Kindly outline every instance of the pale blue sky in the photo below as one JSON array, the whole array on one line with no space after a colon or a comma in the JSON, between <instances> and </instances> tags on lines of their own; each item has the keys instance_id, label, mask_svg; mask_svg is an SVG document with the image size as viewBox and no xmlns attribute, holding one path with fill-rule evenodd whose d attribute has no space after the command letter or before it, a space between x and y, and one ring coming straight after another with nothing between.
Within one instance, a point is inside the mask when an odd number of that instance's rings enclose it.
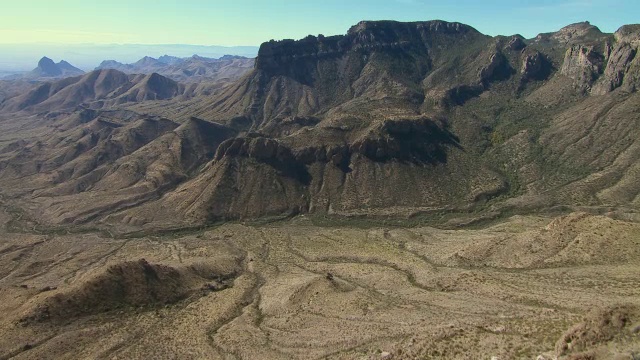
<instances>
[{"instance_id":1,"label":"pale blue sky","mask_svg":"<svg viewBox=\"0 0 640 360\"><path fill-rule=\"evenodd\" d=\"M111 0L107 1L81 0L23 0L0 5L0 43L25 43L39 42L62 43L108 43L234 45L257 45L269 39L301 38L308 34L344 34L350 26L361 20L387 19L409 21L439 19L466 23L489 35L520 33L529 38L541 32L554 31L567 24L586 20L608 32L614 31L623 24L640 22L640 0L562 0L558 1L546 0L527 1L509 0L482 1L474 0L447 1L443 0L345 0L281 1L239 0L227 1L205 0Z\"/></svg>"}]
</instances>

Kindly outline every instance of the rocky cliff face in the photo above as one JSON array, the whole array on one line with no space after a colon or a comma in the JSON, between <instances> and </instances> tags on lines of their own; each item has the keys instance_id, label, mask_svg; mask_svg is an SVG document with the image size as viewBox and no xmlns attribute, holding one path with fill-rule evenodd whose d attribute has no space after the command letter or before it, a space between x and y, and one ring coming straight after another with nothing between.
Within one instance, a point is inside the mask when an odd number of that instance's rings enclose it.
<instances>
[{"instance_id":1,"label":"rocky cliff face","mask_svg":"<svg viewBox=\"0 0 640 360\"><path fill-rule=\"evenodd\" d=\"M348 34L330 37L318 36L309 36L299 41L289 40L267 42L261 45L256 63L256 68L266 72L270 75L286 74L295 75L302 65L306 65L309 59L319 59L335 57L340 57L349 52L357 52L364 55L379 51L405 49L410 49L424 53L439 41L445 41L447 37L462 40L468 38L472 39L483 36L470 26L457 23L449 23L440 21L407 23L402 23L390 21L363 21L349 29ZM299 72L301 81L311 72Z\"/></svg>"},{"instance_id":2,"label":"rocky cliff face","mask_svg":"<svg viewBox=\"0 0 640 360\"><path fill-rule=\"evenodd\" d=\"M585 23L566 28L558 38L571 45L566 51L560 71L563 75L570 77L578 89L598 95L602 95L620 88L631 92L637 89L640 70L636 56L638 49L638 27L633 25L623 26L612 36L600 33L595 27Z\"/></svg>"},{"instance_id":3,"label":"rocky cliff face","mask_svg":"<svg viewBox=\"0 0 640 360\"><path fill-rule=\"evenodd\" d=\"M508 65L495 50L482 48L492 40L466 25L439 21L408 23L386 22L362 22L352 27L346 35L327 37L310 36L298 41L289 40L265 42L260 48L254 73L229 91L225 96L228 100L211 110L227 113L231 110L242 113L256 122L255 127L263 127L273 119L295 116L308 116L331 109L341 104L351 105L366 99L396 98L413 108L418 107L424 102L423 81L438 83L445 91L461 85L471 84L475 85L490 81ZM477 59L478 69L456 67L455 61L471 62ZM372 102L367 100L366 107L377 106ZM451 52L445 51L448 46L456 50ZM480 75L480 68L487 66L486 70ZM487 51L486 56L478 57L483 51ZM455 72L459 72L456 76L450 77ZM433 71L436 65L439 71Z\"/></svg>"},{"instance_id":4,"label":"rocky cliff face","mask_svg":"<svg viewBox=\"0 0 640 360\"><path fill-rule=\"evenodd\" d=\"M546 78L549 74L551 70L551 65L544 55L538 51L532 51L525 54L522 59L522 64L520 70L522 77L522 81L537 80L542 80Z\"/></svg>"},{"instance_id":5,"label":"rocky cliff face","mask_svg":"<svg viewBox=\"0 0 640 360\"><path fill-rule=\"evenodd\" d=\"M603 94L614 90L620 87L627 91L635 91L640 83L640 61L636 56L640 42L638 38L639 29L638 26L624 26L615 33L615 42L606 49L606 54L607 62L602 79L594 91L597 94Z\"/></svg>"},{"instance_id":6,"label":"rocky cliff face","mask_svg":"<svg viewBox=\"0 0 640 360\"><path fill-rule=\"evenodd\" d=\"M562 74L573 79L577 87L588 92L593 84L602 73L604 65L604 56L596 51L593 46L574 45L567 50L565 56L561 70Z\"/></svg>"}]
</instances>

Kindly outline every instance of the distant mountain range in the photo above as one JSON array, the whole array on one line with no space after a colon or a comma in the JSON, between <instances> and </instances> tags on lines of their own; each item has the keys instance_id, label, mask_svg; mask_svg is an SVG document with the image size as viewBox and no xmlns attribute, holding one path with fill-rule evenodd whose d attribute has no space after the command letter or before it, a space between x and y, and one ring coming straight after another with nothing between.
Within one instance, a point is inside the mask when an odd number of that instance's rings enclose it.
<instances>
[{"instance_id":1,"label":"distant mountain range","mask_svg":"<svg viewBox=\"0 0 640 360\"><path fill-rule=\"evenodd\" d=\"M195 55L189 58L181 58L165 55L159 58L145 57L132 64L123 64L112 60L104 61L96 70L86 73L63 60L56 64L46 56L41 59L36 69L13 80L40 80L42 84L31 84L30 92L24 87L18 89L22 92L19 96L1 95L13 88L9 87L0 93L0 100L10 97L0 108L6 111L18 111L27 109L39 111L47 111L53 109L66 111L80 106L95 109L150 100L166 100L175 98L186 99L207 93L213 89L239 79L243 75L253 69L254 60L237 56L224 56L219 59L206 58ZM203 86L194 82L203 81ZM16 81L16 83L28 83L24 81Z\"/></svg>"},{"instance_id":2,"label":"distant mountain range","mask_svg":"<svg viewBox=\"0 0 640 360\"><path fill-rule=\"evenodd\" d=\"M95 70L110 69L118 70L126 74L151 74L156 73L177 81L187 82L214 81L228 81L237 79L252 69L254 65L254 59L232 55L224 55L218 59L204 57L197 55L185 58L165 55L157 58L146 56L134 63L126 64L113 60L104 60ZM46 56L40 59L36 68L29 72L13 73L0 78L4 80L14 80L43 81L83 75L84 71L63 60L57 63Z\"/></svg>"},{"instance_id":3,"label":"distant mountain range","mask_svg":"<svg viewBox=\"0 0 640 360\"><path fill-rule=\"evenodd\" d=\"M254 65L254 59L244 57L240 56L228 55L223 56L218 59L204 57L196 55L186 58L175 57L175 56L164 55L156 59L150 56L146 56L134 63L129 64L125 64L112 60L103 61L96 69L115 69L130 74L144 74L157 73L178 81L186 81L208 79L214 80L233 79L238 78L245 73L252 69Z\"/></svg>"},{"instance_id":4,"label":"distant mountain range","mask_svg":"<svg viewBox=\"0 0 640 360\"><path fill-rule=\"evenodd\" d=\"M155 45L135 44L0 44L0 73L12 73L27 72L32 69L32 64L36 63L44 54L55 59L64 59L80 69L87 71L94 69L103 59L114 59L123 63L132 63L145 56L159 57L164 54L170 54L177 57L188 57L194 54L211 58L219 58L227 54L243 56L251 58L257 56L258 46L235 46L231 47L176 44L159 44Z\"/></svg>"}]
</instances>

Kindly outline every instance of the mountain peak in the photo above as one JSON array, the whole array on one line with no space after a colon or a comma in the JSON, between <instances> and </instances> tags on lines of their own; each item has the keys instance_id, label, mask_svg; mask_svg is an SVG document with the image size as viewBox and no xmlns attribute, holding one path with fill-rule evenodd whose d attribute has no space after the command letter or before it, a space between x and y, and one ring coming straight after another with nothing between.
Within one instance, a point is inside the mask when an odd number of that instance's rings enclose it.
<instances>
[{"instance_id":1,"label":"mountain peak","mask_svg":"<svg viewBox=\"0 0 640 360\"><path fill-rule=\"evenodd\" d=\"M44 56L39 60L38 65L39 66L44 66L51 65L55 64L53 60L45 56Z\"/></svg>"},{"instance_id":2,"label":"mountain peak","mask_svg":"<svg viewBox=\"0 0 640 360\"><path fill-rule=\"evenodd\" d=\"M599 28L591 24L587 21L571 24L562 28L551 36L551 38L558 41L567 43L572 41L581 40L590 37L598 37L603 35Z\"/></svg>"},{"instance_id":3,"label":"mountain peak","mask_svg":"<svg viewBox=\"0 0 640 360\"><path fill-rule=\"evenodd\" d=\"M221 57L220 56L219 60L226 60L243 59L247 59L246 57L237 55L225 55Z\"/></svg>"},{"instance_id":4,"label":"mountain peak","mask_svg":"<svg viewBox=\"0 0 640 360\"><path fill-rule=\"evenodd\" d=\"M162 64L159 60L149 56L144 56L144 57L137 61L135 64L141 66L149 66L160 65Z\"/></svg>"},{"instance_id":5,"label":"mountain peak","mask_svg":"<svg viewBox=\"0 0 640 360\"><path fill-rule=\"evenodd\" d=\"M40 73L40 76L44 76L49 77L57 76L62 74L62 70L57 66L53 60L45 56L39 60L37 69Z\"/></svg>"},{"instance_id":6,"label":"mountain peak","mask_svg":"<svg viewBox=\"0 0 640 360\"><path fill-rule=\"evenodd\" d=\"M97 69L105 68L109 67L120 66L125 65L115 60L103 60L100 64Z\"/></svg>"},{"instance_id":7,"label":"mountain peak","mask_svg":"<svg viewBox=\"0 0 640 360\"><path fill-rule=\"evenodd\" d=\"M175 56L171 56L166 54L161 56L156 60L164 64L172 65L180 63L184 60L183 59Z\"/></svg>"},{"instance_id":8,"label":"mountain peak","mask_svg":"<svg viewBox=\"0 0 640 360\"><path fill-rule=\"evenodd\" d=\"M630 25L625 25L621 27L615 32L615 36L618 41L633 42L640 41L640 24L628 24Z\"/></svg>"},{"instance_id":9,"label":"mountain peak","mask_svg":"<svg viewBox=\"0 0 640 360\"><path fill-rule=\"evenodd\" d=\"M586 30L588 30L592 28L597 28L597 27L593 25L588 21L584 21L582 22L581 22L570 24L560 29L560 32L565 31Z\"/></svg>"},{"instance_id":10,"label":"mountain peak","mask_svg":"<svg viewBox=\"0 0 640 360\"><path fill-rule=\"evenodd\" d=\"M78 74L79 75L84 73L84 71L74 66L68 62L64 60L62 60L56 64L59 69L64 73L62 74L66 73L72 75Z\"/></svg>"}]
</instances>

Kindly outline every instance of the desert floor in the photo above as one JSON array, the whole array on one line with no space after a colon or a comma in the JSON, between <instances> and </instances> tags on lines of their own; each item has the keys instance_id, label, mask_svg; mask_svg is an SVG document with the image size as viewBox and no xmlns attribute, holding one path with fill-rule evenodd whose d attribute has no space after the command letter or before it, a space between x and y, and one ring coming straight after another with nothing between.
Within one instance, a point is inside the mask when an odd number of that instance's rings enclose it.
<instances>
[{"instance_id":1,"label":"desert floor","mask_svg":"<svg viewBox=\"0 0 640 360\"><path fill-rule=\"evenodd\" d=\"M127 359L136 358L171 359L372 359L435 358L458 359L526 359L580 356L629 359L640 356L640 225L582 213L573 213L558 217L515 216L483 229L442 230L429 227L406 228L319 226L306 217L255 227L236 223L189 232L113 238L101 233L68 234L2 230L0 247L0 359L89 358ZM2 212L0 219L5 226L12 220L9 212Z\"/></svg>"}]
</instances>

